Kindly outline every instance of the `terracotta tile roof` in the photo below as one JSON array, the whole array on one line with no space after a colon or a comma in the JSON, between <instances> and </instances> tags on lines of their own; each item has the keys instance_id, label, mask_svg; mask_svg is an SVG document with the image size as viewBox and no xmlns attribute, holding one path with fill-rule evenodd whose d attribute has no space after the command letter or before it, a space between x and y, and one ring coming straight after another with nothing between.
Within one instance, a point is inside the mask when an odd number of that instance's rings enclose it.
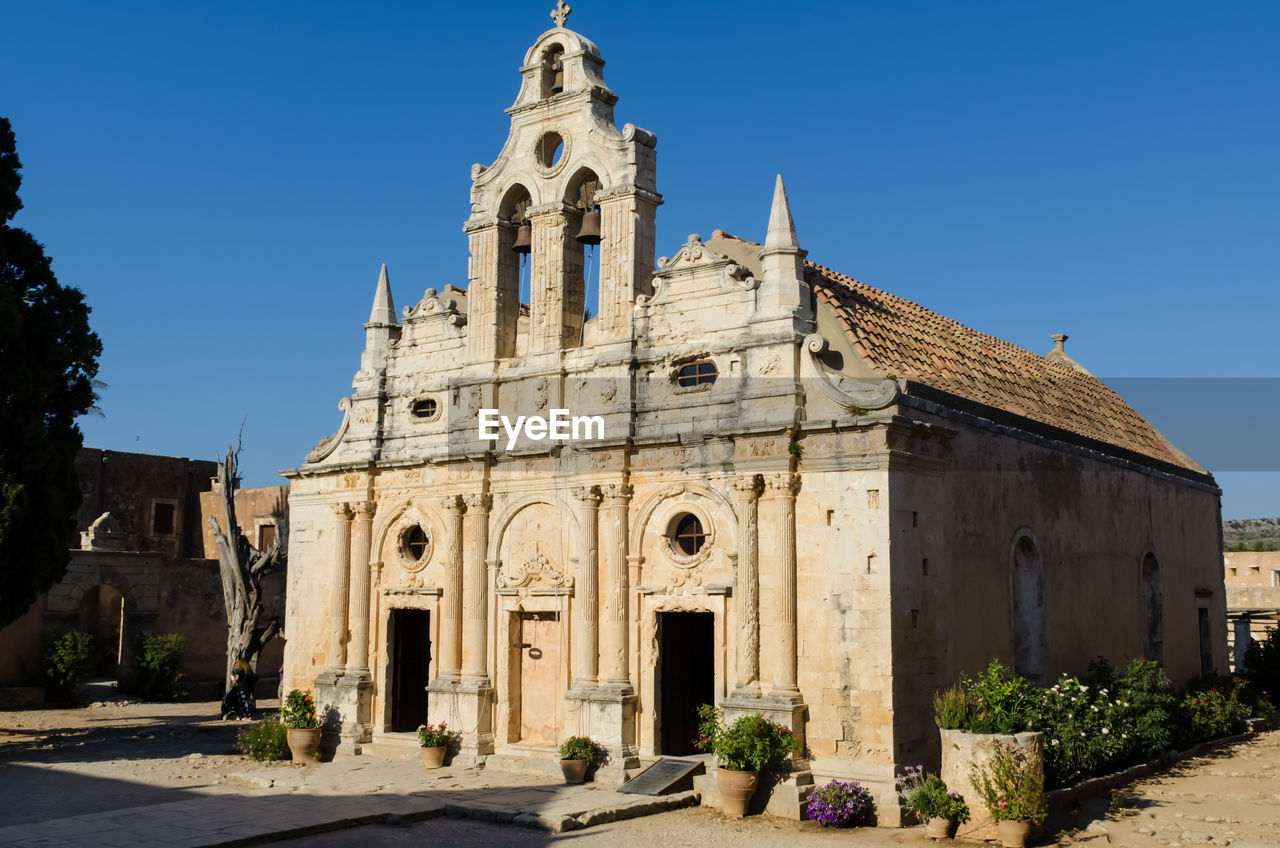
<instances>
[{"instance_id":1,"label":"terracotta tile roof","mask_svg":"<svg viewBox=\"0 0 1280 848\"><path fill-rule=\"evenodd\" d=\"M977 331L906 300L871 287L819 265L806 262L806 276L818 299L836 311L855 350L871 365L886 374L1179 467L1199 472L1204 470L1175 447L1113 391L1081 367L1046 358Z\"/></svg>"}]
</instances>

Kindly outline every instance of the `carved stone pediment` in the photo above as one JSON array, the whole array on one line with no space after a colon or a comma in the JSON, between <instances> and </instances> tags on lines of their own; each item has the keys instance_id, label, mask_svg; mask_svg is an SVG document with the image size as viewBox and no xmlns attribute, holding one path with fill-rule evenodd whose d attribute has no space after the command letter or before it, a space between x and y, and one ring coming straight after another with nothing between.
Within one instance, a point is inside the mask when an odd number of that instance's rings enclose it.
<instances>
[{"instance_id":1,"label":"carved stone pediment","mask_svg":"<svg viewBox=\"0 0 1280 848\"><path fill-rule=\"evenodd\" d=\"M496 581L499 588L516 588L530 586L542 586L554 588L570 588L573 584L572 576L554 564L544 555L539 553L528 558L518 565L513 566L503 563L498 572Z\"/></svg>"},{"instance_id":2,"label":"carved stone pediment","mask_svg":"<svg viewBox=\"0 0 1280 848\"><path fill-rule=\"evenodd\" d=\"M451 327L460 328L466 324L466 316L460 312L454 299L440 296L434 288L428 288L416 306L403 308L403 324L422 323L436 321L446 324Z\"/></svg>"},{"instance_id":3,"label":"carved stone pediment","mask_svg":"<svg viewBox=\"0 0 1280 848\"><path fill-rule=\"evenodd\" d=\"M678 252L672 258L662 257L658 260L658 269L653 276L653 296L640 295L636 303L641 306L662 301L664 284L674 278L709 272L717 277L721 287L733 289L750 290L758 287L758 281L750 275L749 269L736 263L728 257L712 250L702 242L699 234L691 234Z\"/></svg>"}]
</instances>

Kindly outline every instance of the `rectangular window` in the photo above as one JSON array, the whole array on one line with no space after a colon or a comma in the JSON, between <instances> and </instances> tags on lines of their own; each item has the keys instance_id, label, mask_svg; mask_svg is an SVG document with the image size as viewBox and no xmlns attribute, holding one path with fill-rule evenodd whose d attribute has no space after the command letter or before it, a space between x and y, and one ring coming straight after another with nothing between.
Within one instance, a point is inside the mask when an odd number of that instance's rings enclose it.
<instances>
[{"instance_id":1,"label":"rectangular window","mask_svg":"<svg viewBox=\"0 0 1280 848\"><path fill-rule=\"evenodd\" d=\"M1280 570L1273 570L1271 583L1272 587L1276 588L1280 588Z\"/></svg>"},{"instance_id":2,"label":"rectangular window","mask_svg":"<svg viewBox=\"0 0 1280 848\"><path fill-rule=\"evenodd\" d=\"M173 535L176 504L169 502L153 502L152 535L163 536Z\"/></svg>"},{"instance_id":3,"label":"rectangular window","mask_svg":"<svg viewBox=\"0 0 1280 848\"><path fill-rule=\"evenodd\" d=\"M1197 607L1199 640L1201 674L1206 676L1214 672L1212 645L1212 633L1210 622L1209 610L1205 607Z\"/></svg>"},{"instance_id":4,"label":"rectangular window","mask_svg":"<svg viewBox=\"0 0 1280 848\"><path fill-rule=\"evenodd\" d=\"M276 526L263 524L258 529L258 544L257 546L260 551L265 551L275 542Z\"/></svg>"}]
</instances>

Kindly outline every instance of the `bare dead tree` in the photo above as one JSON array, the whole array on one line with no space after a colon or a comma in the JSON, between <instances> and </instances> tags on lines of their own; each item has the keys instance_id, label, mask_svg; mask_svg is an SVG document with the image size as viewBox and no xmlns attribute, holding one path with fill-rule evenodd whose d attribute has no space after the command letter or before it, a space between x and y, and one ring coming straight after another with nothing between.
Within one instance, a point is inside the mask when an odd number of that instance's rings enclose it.
<instances>
[{"instance_id":1,"label":"bare dead tree","mask_svg":"<svg viewBox=\"0 0 1280 848\"><path fill-rule=\"evenodd\" d=\"M231 684L233 666L243 659L255 672L263 647L281 632L280 620L276 617L261 625L264 612L262 584L265 577L286 567L288 528L282 523L277 527L273 544L263 552L255 548L245 536L237 523L234 500L237 486L237 459L240 449L238 445L234 450L229 446L225 461L218 463L217 476L219 488L221 523L227 530L223 531L216 517L210 517L208 522L216 542L228 627L226 661L226 684Z\"/></svg>"}]
</instances>

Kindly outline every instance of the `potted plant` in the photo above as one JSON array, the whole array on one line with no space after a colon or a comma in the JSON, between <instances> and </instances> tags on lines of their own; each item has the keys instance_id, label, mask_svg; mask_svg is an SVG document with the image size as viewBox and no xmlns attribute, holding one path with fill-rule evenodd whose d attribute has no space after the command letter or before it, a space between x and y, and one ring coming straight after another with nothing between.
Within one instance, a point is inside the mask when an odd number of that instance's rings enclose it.
<instances>
[{"instance_id":1,"label":"potted plant","mask_svg":"<svg viewBox=\"0 0 1280 848\"><path fill-rule=\"evenodd\" d=\"M777 768L794 752L794 737L790 730L758 714L741 717L716 733L712 746L718 763L717 783L722 799L722 808L727 815L740 818L744 816L749 802L756 789L761 771Z\"/></svg>"},{"instance_id":2,"label":"potted plant","mask_svg":"<svg viewBox=\"0 0 1280 848\"><path fill-rule=\"evenodd\" d=\"M970 812L960 793L948 789L947 785L938 775L926 774L922 766L908 766L897 780L899 793L906 808L921 822L925 824L927 836L934 839L950 838L956 824L970 821Z\"/></svg>"},{"instance_id":3,"label":"potted plant","mask_svg":"<svg viewBox=\"0 0 1280 848\"><path fill-rule=\"evenodd\" d=\"M599 747L589 737L581 736L573 736L566 740L559 748L560 763L563 776L566 784L580 784L584 782L587 770L590 765L599 755Z\"/></svg>"},{"instance_id":4,"label":"potted plant","mask_svg":"<svg viewBox=\"0 0 1280 848\"><path fill-rule=\"evenodd\" d=\"M442 767L449 748L460 735L448 729L445 721L435 725L420 725L417 729L417 734L424 766L429 769L433 769Z\"/></svg>"},{"instance_id":5,"label":"potted plant","mask_svg":"<svg viewBox=\"0 0 1280 848\"><path fill-rule=\"evenodd\" d=\"M1031 756L1023 749L1013 744L1000 743L995 746L986 765L973 768L970 777L971 782L993 819L997 822L997 832L1003 848L1025 848L1033 826L1045 819L1046 809L1043 772Z\"/></svg>"},{"instance_id":6,"label":"potted plant","mask_svg":"<svg viewBox=\"0 0 1280 848\"><path fill-rule=\"evenodd\" d=\"M321 731L313 696L308 692L295 689L288 693L280 713L280 721L287 729L286 737L293 763L304 763L314 759L321 740Z\"/></svg>"}]
</instances>

